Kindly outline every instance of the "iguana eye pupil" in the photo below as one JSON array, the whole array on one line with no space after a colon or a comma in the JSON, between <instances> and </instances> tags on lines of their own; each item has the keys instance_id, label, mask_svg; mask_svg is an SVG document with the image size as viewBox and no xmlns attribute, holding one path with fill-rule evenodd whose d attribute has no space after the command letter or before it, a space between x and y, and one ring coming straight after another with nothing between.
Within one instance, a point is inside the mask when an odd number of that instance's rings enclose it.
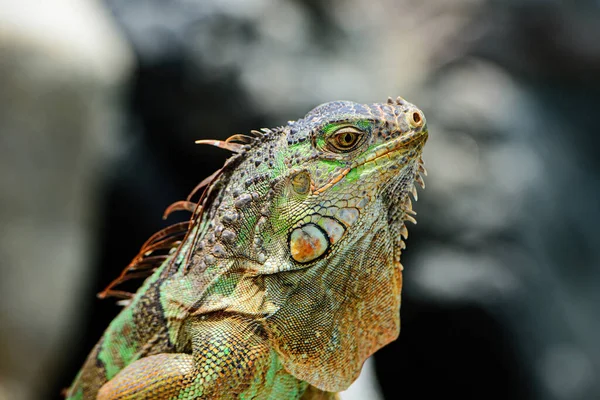
<instances>
[{"instance_id":1,"label":"iguana eye pupil","mask_svg":"<svg viewBox=\"0 0 600 400\"><path fill-rule=\"evenodd\" d=\"M353 146L356 142L358 138L359 138L357 134L353 132L345 132L337 135L336 138L337 141L339 146L345 148L349 148Z\"/></svg>"}]
</instances>

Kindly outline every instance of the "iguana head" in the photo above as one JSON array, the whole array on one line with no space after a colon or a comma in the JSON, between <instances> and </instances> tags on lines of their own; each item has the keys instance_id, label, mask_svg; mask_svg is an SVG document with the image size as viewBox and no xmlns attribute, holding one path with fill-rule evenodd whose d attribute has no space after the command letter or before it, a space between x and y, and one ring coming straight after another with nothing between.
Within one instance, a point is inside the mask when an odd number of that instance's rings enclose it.
<instances>
[{"instance_id":1,"label":"iguana head","mask_svg":"<svg viewBox=\"0 0 600 400\"><path fill-rule=\"evenodd\" d=\"M414 191L415 179L420 179L418 173L421 155L427 136L425 119L421 111L411 104L399 99L390 103L365 105L343 101L327 103L315 108L303 119L290 123L287 133L285 151L278 152L276 168L281 176L286 177L280 185L285 187L273 198L272 211L273 237L287 236L291 263L296 269L323 258L330 260L336 252L344 251L344 241L364 237L376 217L384 216L395 233L403 232L403 212L412 212L409 194ZM396 246L400 246L400 235L396 235Z\"/></svg>"},{"instance_id":2,"label":"iguana head","mask_svg":"<svg viewBox=\"0 0 600 400\"><path fill-rule=\"evenodd\" d=\"M209 186L202 215L197 223L198 240L191 246L193 255L183 271L190 284L178 277L163 285L181 309L201 314L223 311L250 316L260 322L286 370L322 390L337 391L347 388L358 375L365 359L398 336L401 281L400 253L406 233L405 220L414 220L409 194L414 192L415 182L422 183L421 154L428 134L424 114L415 106L399 98L380 104L361 104L345 101L326 103L310 111L304 118L277 129L266 129L245 146L228 142L211 143L240 153L229 160L220 177ZM166 300L164 309L176 310ZM172 319L182 320L181 314Z\"/></svg>"}]
</instances>

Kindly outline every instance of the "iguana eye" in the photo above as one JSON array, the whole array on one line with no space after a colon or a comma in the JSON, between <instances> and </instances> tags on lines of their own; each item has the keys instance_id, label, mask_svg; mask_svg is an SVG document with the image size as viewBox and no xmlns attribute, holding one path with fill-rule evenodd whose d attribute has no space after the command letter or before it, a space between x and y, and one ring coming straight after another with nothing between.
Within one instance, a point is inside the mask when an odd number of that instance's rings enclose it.
<instances>
[{"instance_id":1,"label":"iguana eye","mask_svg":"<svg viewBox=\"0 0 600 400\"><path fill-rule=\"evenodd\" d=\"M339 129L327 139L329 146L331 150L336 151L347 152L353 150L358 144L363 136L363 132L360 130L352 126L347 126Z\"/></svg>"}]
</instances>

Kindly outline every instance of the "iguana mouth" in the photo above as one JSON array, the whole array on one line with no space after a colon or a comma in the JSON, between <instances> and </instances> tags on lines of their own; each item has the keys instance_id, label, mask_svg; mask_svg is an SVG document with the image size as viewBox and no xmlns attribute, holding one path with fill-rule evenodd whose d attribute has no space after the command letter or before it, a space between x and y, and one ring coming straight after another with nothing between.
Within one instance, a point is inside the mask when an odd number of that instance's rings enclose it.
<instances>
[{"instance_id":1,"label":"iguana mouth","mask_svg":"<svg viewBox=\"0 0 600 400\"><path fill-rule=\"evenodd\" d=\"M349 167L344 169L336 176L327 183L314 191L313 194L319 194L330 188L342 179L351 171L370 162L373 162L384 157L389 157L390 154L398 152L402 150L410 150L414 142L424 143L428 136L428 131L425 129L408 135L402 136L391 141L380 145L368 154L358 159Z\"/></svg>"}]
</instances>

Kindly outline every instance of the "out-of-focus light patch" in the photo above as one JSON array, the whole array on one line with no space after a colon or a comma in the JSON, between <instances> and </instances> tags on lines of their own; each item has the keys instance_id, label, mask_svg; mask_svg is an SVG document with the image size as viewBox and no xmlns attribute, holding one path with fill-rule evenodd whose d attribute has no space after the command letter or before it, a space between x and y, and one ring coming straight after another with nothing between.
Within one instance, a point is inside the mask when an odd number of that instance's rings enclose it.
<instances>
[{"instance_id":1,"label":"out-of-focus light patch","mask_svg":"<svg viewBox=\"0 0 600 400\"><path fill-rule=\"evenodd\" d=\"M589 386L594 382L594 376L593 367L591 362L584 352L570 344L561 344L550 348L539 361L538 370L541 375L543 380L552 393L559 399L573 399L582 398L582 395L589 392Z\"/></svg>"},{"instance_id":2,"label":"out-of-focus light patch","mask_svg":"<svg viewBox=\"0 0 600 400\"><path fill-rule=\"evenodd\" d=\"M11 379L7 376L3 375L0 381L0 400L26 399L27 397L26 393L22 390L22 386L18 382Z\"/></svg>"},{"instance_id":3,"label":"out-of-focus light patch","mask_svg":"<svg viewBox=\"0 0 600 400\"><path fill-rule=\"evenodd\" d=\"M498 146L491 151L486 161L488 162L490 171L496 172L493 176L495 187L500 187L505 194L520 198L526 191L542 178L542 161L537 154L529 147L522 145L512 144L510 145Z\"/></svg>"},{"instance_id":4,"label":"out-of-focus light patch","mask_svg":"<svg viewBox=\"0 0 600 400\"><path fill-rule=\"evenodd\" d=\"M446 77L438 87L431 107L436 111L430 116L432 134L424 155L430 175L428 179L428 194L424 201L445 202L437 207L443 209L447 227L461 227L456 235L479 237L506 228L519 222L524 204L523 199L533 192L539 192L544 172L541 156L531 144L534 139L535 109L527 93L507 72L490 62L470 60L459 69L449 70ZM425 214L425 220L434 216Z\"/></svg>"},{"instance_id":5,"label":"out-of-focus light patch","mask_svg":"<svg viewBox=\"0 0 600 400\"><path fill-rule=\"evenodd\" d=\"M464 254L454 250L431 244L427 253L422 259L418 260L418 267L413 271L414 277L414 291L437 297L442 301L487 300L492 301L505 298L518 288L518 279L500 263L494 260L488 255L477 256L472 254Z\"/></svg>"},{"instance_id":6,"label":"out-of-focus light patch","mask_svg":"<svg viewBox=\"0 0 600 400\"><path fill-rule=\"evenodd\" d=\"M214 1L204 1L201 3L204 9L212 7L228 14L244 17L261 18L261 12L266 8L278 6L278 0L255 0L251 1L243 0L218 0ZM197 0L183 0L186 2L196 7L200 4Z\"/></svg>"},{"instance_id":7,"label":"out-of-focus light patch","mask_svg":"<svg viewBox=\"0 0 600 400\"><path fill-rule=\"evenodd\" d=\"M112 22L105 9L100 3L95 1L65 0L40 1L30 0L21 0L17 1L0 2L0 43L5 41L14 46L45 48L54 62L65 59L72 63L82 63L87 70L93 70L95 76L107 83L118 83L123 77L123 72L129 70L133 61L124 41L114 33L118 31L112 26ZM105 68L105 64L111 64L113 68Z\"/></svg>"},{"instance_id":8,"label":"out-of-focus light patch","mask_svg":"<svg viewBox=\"0 0 600 400\"><path fill-rule=\"evenodd\" d=\"M424 158L426 161L426 166L430 176L429 180L433 179L435 183L431 190L446 192L450 192L456 189L457 186L461 187L478 184L482 181L483 177L481 173L479 155L479 149L475 140L467 134L457 132L450 135L436 134L440 131L435 123L431 123L430 131L436 133L431 135L427 145L424 150ZM430 181L426 183L430 187Z\"/></svg>"},{"instance_id":9,"label":"out-of-focus light patch","mask_svg":"<svg viewBox=\"0 0 600 400\"><path fill-rule=\"evenodd\" d=\"M451 15L440 10L448 10L447 3L440 1L425 4L402 0L385 0L380 3L355 1L330 1L327 18L335 32L334 39L321 47L314 40L314 29L309 22L311 18L306 8L296 6L295 3L272 3L262 0L257 2L252 14L260 18L258 37L254 40L246 43L240 51L245 56L238 58L245 64L240 77L258 107L285 115L299 108L305 108L333 98L369 102L384 99L388 96L402 95L410 99L418 97L419 89L427 79L432 67L433 52L440 48L455 48L448 45L448 41L461 30L467 21L462 10ZM459 0L465 10L476 12L480 0ZM402 16L401 22L389 19L396 13ZM227 0L225 4L235 4L240 0Z\"/></svg>"},{"instance_id":10,"label":"out-of-focus light patch","mask_svg":"<svg viewBox=\"0 0 600 400\"><path fill-rule=\"evenodd\" d=\"M453 126L457 119L462 120L464 127L481 128L483 123L496 129L502 129L507 124L522 124L524 120L514 113L515 109L523 110L526 115L525 101L522 90L511 76L501 68L492 63L479 60L472 60L464 67L455 71L449 71L443 85L438 89L440 93L436 107L439 111L438 118L447 125Z\"/></svg>"},{"instance_id":11,"label":"out-of-focus light patch","mask_svg":"<svg viewBox=\"0 0 600 400\"><path fill-rule=\"evenodd\" d=\"M373 359L369 357L363 366L360 376L347 390L340 393L341 400L382 400L378 384L376 379Z\"/></svg>"},{"instance_id":12,"label":"out-of-focus light patch","mask_svg":"<svg viewBox=\"0 0 600 400\"><path fill-rule=\"evenodd\" d=\"M271 13L279 18L265 18L261 15L259 16L261 23L256 26L262 36L276 45L282 45L292 51L303 50L300 48L302 43L308 40L308 35L310 28L310 21L307 15L301 11L300 5L291 2L277 2L271 4L266 12ZM285 20L283 25L280 20Z\"/></svg>"}]
</instances>

